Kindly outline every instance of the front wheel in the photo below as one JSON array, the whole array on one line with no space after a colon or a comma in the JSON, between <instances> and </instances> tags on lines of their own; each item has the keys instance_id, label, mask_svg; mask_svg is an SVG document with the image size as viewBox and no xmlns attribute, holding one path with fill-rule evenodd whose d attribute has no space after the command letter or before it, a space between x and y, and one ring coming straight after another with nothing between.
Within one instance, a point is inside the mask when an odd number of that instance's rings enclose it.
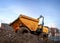
<instances>
[{"instance_id":1,"label":"front wheel","mask_svg":"<svg viewBox=\"0 0 60 43\"><path fill-rule=\"evenodd\" d=\"M43 33L41 34L43 39L48 39L48 35L49 34Z\"/></svg>"}]
</instances>

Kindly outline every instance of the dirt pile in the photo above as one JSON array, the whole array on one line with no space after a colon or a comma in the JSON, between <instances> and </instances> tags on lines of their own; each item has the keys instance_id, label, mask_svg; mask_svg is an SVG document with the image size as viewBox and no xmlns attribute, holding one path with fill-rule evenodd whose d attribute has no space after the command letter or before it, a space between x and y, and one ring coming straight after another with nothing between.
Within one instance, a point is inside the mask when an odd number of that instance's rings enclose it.
<instances>
[{"instance_id":1,"label":"dirt pile","mask_svg":"<svg viewBox=\"0 0 60 43\"><path fill-rule=\"evenodd\" d=\"M47 41L43 40L36 35L30 34L32 33L27 33L21 34L18 32L19 33L15 33L12 27L11 27L7 24L2 24L2 28L0 28L0 43L55 43L53 41L49 40Z\"/></svg>"}]
</instances>

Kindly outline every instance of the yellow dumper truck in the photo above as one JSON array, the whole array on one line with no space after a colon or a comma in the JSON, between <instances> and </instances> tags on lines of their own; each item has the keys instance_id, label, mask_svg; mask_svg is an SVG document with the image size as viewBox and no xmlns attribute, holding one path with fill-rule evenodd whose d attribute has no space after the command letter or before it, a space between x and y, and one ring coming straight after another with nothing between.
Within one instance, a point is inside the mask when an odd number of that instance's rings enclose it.
<instances>
[{"instance_id":1,"label":"yellow dumper truck","mask_svg":"<svg viewBox=\"0 0 60 43\"><path fill-rule=\"evenodd\" d=\"M44 38L45 37L48 37L48 27L46 26L41 25L43 24L37 24L39 23L39 19L41 18L37 18L37 19L26 16L21 14L16 20L9 24L9 25L13 27L14 31L17 32L19 30L23 32L21 33L26 32L30 32L30 33L39 35L39 34L43 33Z\"/></svg>"}]
</instances>

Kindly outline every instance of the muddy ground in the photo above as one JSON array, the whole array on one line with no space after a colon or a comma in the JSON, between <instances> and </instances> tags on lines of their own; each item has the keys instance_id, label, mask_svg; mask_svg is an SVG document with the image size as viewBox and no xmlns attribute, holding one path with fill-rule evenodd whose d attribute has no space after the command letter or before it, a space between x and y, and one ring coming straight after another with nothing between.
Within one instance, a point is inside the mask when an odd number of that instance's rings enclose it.
<instances>
[{"instance_id":1,"label":"muddy ground","mask_svg":"<svg viewBox=\"0 0 60 43\"><path fill-rule=\"evenodd\" d=\"M14 32L13 28L7 25L8 24L3 24L1 28L0 29L0 43L58 43L60 42L55 42L51 40L48 40L46 41L40 38L36 35L30 34L32 33L27 33L21 34L20 32L16 33Z\"/></svg>"}]
</instances>

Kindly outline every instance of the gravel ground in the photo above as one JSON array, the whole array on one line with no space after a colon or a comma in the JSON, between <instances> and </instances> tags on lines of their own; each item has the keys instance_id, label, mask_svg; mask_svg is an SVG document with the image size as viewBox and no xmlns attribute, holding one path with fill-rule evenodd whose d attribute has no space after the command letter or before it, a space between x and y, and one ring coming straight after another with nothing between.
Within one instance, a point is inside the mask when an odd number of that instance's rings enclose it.
<instances>
[{"instance_id":1,"label":"gravel ground","mask_svg":"<svg viewBox=\"0 0 60 43\"><path fill-rule=\"evenodd\" d=\"M0 43L58 43L60 42L55 42L50 40L44 41L46 40L43 40L36 35L34 35L30 33L25 33L23 34L19 33L15 33L12 27L8 26L8 24L4 24L3 24L1 29L0 27Z\"/></svg>"}]
</instances>

